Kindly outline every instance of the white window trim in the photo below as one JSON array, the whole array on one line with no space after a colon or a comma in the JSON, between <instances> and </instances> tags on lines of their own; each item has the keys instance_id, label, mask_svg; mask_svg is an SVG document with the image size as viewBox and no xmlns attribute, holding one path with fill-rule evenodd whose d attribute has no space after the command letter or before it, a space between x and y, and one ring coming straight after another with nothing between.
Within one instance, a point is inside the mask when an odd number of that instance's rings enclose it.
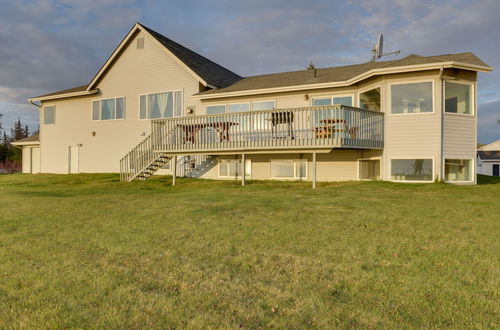
<instances>
[{"instance_id":1,"label":"white window trim","mask_svg":"<svg viewBox=\"0 0 500 330\"><path fill-rule=\"evenodd\" d=\"M55 126L56 124L57 114L56 105L54 104L45 104L47 105L43 105L42 110L42 126ZM50 124L45 124L45 108L47 108L48 107L53 107L54 109L54 123Z\"/></svg>"},{"instance_id":2,"label":"white window trim","mask_svg":"<svg viewBox=\"0 0 500 330\"><path fill-rule=\"evenodd\" d=\"M275 180L299 181L307 181L309 177L309 160L306 158L295 158L293 159L270 159L269 163L270 179ZM271 175L272 171L272 160L277 161L293 161L294 169L294 177L292 178L280 177L274 177ZM306 176L304 177L296 177L297 169L297 161L305 161L306 167Z\"/></svg>"},{"instance_id":3,"label":"white window trim","mask_svg":"<svg viewBox=\"0 0 500 330\"><path fill-rule=\"evenodd\" d=\"M369 157L359 158L357 164L358 180L363 181L373 181L382 180L382 172L383 174L382 167L383 163L382 161L382 157L380 156L376 157ZM361 168L360 164L362 160L379 160L380 164L379 173L379 179L362 179L361 176Z\"/></svg>"},{"instance_id":4,"label":"white window trim","mask_svg":"<svg viewBox=\"0 0 500 330\"><path fill-rule=\"evenodd\" d=\"M383 111L385 105L383 101L384 97L383 92L384 90L381 83L377 83L375 84L369 85L362 88L359 88L357 92L357 96L355 99L356 103L354 107L360 108L360 96L361 94L371 90L379 88L380 90L380 111L378 112L382 112L386 113L387 112Z\"/></svg>"},{"instance_id":5,"label":"white window trim","mask_svg":"<svg viewBox=\"0 0 500 330\"><path fill-rule=\"evenodd\" d=\"M251 101L250 111L271 111L277 109L277 100L275 99L270 99L266 100L257 100ZM267 102L273 102L274 106L273 105L273 109L269 110L254 110L254 106L253 108L254 103L264 103Z\"/></svg>"},{"instance_id":6,"label":"white window trim","mask_svg":"<svg viewBox=\"0 0 500 330\"><path fill-rule=\"evenodd\" d=\"M217 166L217 174L219 178L230 179L240 179L243 177L240 175L236 176L224 175L220 175L220 163L223 162L229 162L233 161L237 162L241 162L241 159L218 159ZM244 159L247 163L245 167L245 169L249 169L250 174L245 176L246 179L251 179L252 177L252 163L251 159Z\"/></svg>"},{"instance_id":7,"label":"white window trim","mask_svg":"<svg viewBox=\"0 0 500 330\"><path fill-rule=\"evenodd\" d=\"M205 114L208 115L212 116L226 114L227 112L227 104L210 104L205 106ZM218 106L222 106L224 107L224 111L223 113L213 114L208 114L208 107L220 107Z\"/></svg>"},{"instance_id":8,"label":"white window trim","mask_svg":"<svg viewBox=\"0 0 500 330\"><path fill-rule=\"evenodd\" d=\"M388 98L387 98L389 105L387 114L391 116L401 116L424 115L432 115L436 113L436 104L435 81L432 79L423 79L421 80L408 80L394 81L387 84L388 88L387 87L388 93ZM432 101L432 112L407 113L392 113L392 86L397 85L417 84L420 83L427 83L431 82L432 86L431 89L432 93L431 97Z\"/></svg>"},{"instance_id":9,"label":"white window trim","mask_svg":"<svg viewBox=\"0 0 500 330\"><path fill-rule=\"evenodd\" d=\"M442 99L443 103L442 106L442 110L445 115L459 116L470 117L475 117L476 113L475 109L476 107L476 88L475 83L462 80L448 80L444 79L442 83L443 83L443 89L442 87L443 95ZM446 101L446 82L454 83L456 84L467 85L471 87L471 98L472 98L470 103L471 109L471 113L469 114L446 112L446 107L445 109Z\"/></svg>"},{"instance_id":10,"label":"white window trim","mask_svg":"<svg viewBox=\"0 0 500 330\"><path fill-rule=\"evenodd\" d=\"M474 177L476 176L474 174L478 175L476 174L478 173L474 173L474 171L476 164L475 159L470 159L459 157L443 157L443 163L442 161L443 167L443 174L445 178L446 176L445 169L446 163L446 159L450 159L467 160L471 160L471 180L467 181L452 181L444 180L444 182L454 184L470 183L474 183L475 181Z\"/></svg>"},{"instance_id":11,"label":"white window trim","mask_svg":"<svg viewBox=\"0 0 500 330\"><path fill-rule=\"evenodd\" d=\"M124 96L118 96L114 97L104 98L95 99L91 100L90 104L91 112L91 121L94 122L101 122L118 121L122 121L126 119L126 97ZM105 119L99 119L97 120L93 119L93 104L95 101L99 101L99 117L102 117L101 101L114 99L115 101L115 118L116 116L116 109L117 99L118 99L123 97L124 101L123 118Z\"/></svg>"},{"instance_id":12,"label":"white window trim","mask_svg":"<svg viewBox=\"0 0 500 330\"><path fill-rule=\"evenodd\" d=\"M234 103L227 103L226 107L225 108L225 113L232 114L243 113L250 112L251 110L251 102L238 102ZM239 111L237 112L229 111L229 107L232 105L242 105L244 104L248 105L248 110L246 111Z\"/></svg>"},{"instance_id":13,"label":"white window trim","mask_svg":"<svg viewBox=\"0 0 500 330\"><path fill-rule=\"evenodd\" d=\"M391 157L393 158L389 158L389 170L388 174L389 176L389 180L387 180L392 182L409 183L433 183L435 180L435 157ZM393 180L392 177L392 160L415 160L417 159L428 160L432 160L432 180L428 181L420 180Z\"/></svg>"},{"instance_id":14,"label":"white window trim","mask_svg":"<svg viewBox=\"0 0 500 330\"><path fill-rule=\"evenodd\" d=\"M340 95L333 94L323 95L325 96L318 95L311 97L310 102L310 106L314 106L314 101L318 99L324 99L328 98L331 99L332 104L334 105L333 100L334 98L351 97L352 101L352 107L355 107L355 94L353 93L351 94L338 94Z\"/></svg>"},{"instance_id":15,"label":"white window trim","mask_svg":"<svg viewBox=\"0 0 500 330\"><path fill-rule=\"evenodd\" d=\"M185 113L184 108L184 89L176 89L172 90L154 92L142 93L138 94L138 114L137 112L139 121L146 121L167 119L171 118L175 118L184 117ZM173 93L181 91L181 112L182 112L180 116L176 116L164 118L147 118L147 114L149 103L149 99L147 96L152 94L167 93ZM146 118L142 119L141 120L140 113L140 106L141 106L140 102L141 96L145 96L144 95L146 96ZM174 113L175 111L175 104L174 106Z\"/></svg>"}]
</instances>

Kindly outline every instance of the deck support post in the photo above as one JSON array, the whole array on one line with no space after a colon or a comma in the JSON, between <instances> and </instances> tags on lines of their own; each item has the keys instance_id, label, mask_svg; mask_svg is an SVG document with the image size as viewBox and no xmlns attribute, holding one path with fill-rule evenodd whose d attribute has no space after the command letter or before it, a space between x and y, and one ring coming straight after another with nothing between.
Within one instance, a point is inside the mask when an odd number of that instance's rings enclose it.
<instances>
[{"instance_id":1,"label":"deck support post","mask_svg":"<svg viewBox=\"0 0 500 330\"><path fill-rule=\"evenodd\" d=\"M176 185L177 167L177 155L174 155L172 161L172 172L173 170L172 179L172 186L174 186Z\"/></svg>"},{"instance_id":2,"label":"deck support post","mask_svg":"<svg viewBox=\"0 0 500 330\"><path fill-rule=\"evenodd\" d=\"M243 153L241 157L241 182L242 186L245 186L245 180L246 166L245 162L246 164L245 154Z\"/></svg>"},{"instance_id":3,"label":"deck support post","mask_svg":"<svg viewBox=\"0 0 500 330\"><path fill-rule=\"evenodd\" d=\"M312 188L315 189L316 189L317 171L317 166L316 168L317 162L317 157L316 152L313 152L312 155L313 166L312 171Z\"/></svg>"}]
</instances>

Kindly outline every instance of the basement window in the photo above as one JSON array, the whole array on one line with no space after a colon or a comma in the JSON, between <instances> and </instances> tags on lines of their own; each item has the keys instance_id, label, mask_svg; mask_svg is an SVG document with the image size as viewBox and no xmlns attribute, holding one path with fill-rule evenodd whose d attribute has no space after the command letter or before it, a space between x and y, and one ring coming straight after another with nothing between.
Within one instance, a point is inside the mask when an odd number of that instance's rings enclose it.
<instances>
[{"instance_id":1,"label":"basement window","mask_svg":"<svg viewBox=\"0 0 500 330\"><path fill-rule=\"evenodd\" d=\"M433 159L391 159L391 180L398 181L408 181L433 182Z\"/></svg>"},{"instance_id":2,"label":"basement window","mask_svg":"<svg viewBox=\"0 0 500 330\"><path fill-rule=\"evenodd\" d=\"M225 159L223 160L219 160L219 177L234 178L241 177L241 159ZM251 160L246 158L245 163L245 177L250 179L251 175Z\"/></svg>"},{"instance_id":3,"label":"basement window","mask_svg":"<svg viewBox=\"0 0 500 330\"><path fill-rule=\"evenodd\" d=\"M450 182L469 182L473 181L472 178L472 160L468 159L445 159L445 181Z\"/></svg>"},{"instance_id":4,"label":"basement window","mask_svg":"<svg viewBox=\"0 0 500 330\"><path fill-rule=\"evenodd\" d=\"M307 179L307 159L298 159L294 160L282 159L271 159L271 178L276 179L290 179L294 180Z\"/></svg>"},{"instance_id":5,"label":"basement window","mask_svg":"<svg viewBox=\"0 0 500 330\"><path fill-rule=\"evenodd\" d=\"M359 178L362 180L379 180L380 178L380 160L378 159L362 159L364 160L359 160Z\"/></svg>"}]
</instances>

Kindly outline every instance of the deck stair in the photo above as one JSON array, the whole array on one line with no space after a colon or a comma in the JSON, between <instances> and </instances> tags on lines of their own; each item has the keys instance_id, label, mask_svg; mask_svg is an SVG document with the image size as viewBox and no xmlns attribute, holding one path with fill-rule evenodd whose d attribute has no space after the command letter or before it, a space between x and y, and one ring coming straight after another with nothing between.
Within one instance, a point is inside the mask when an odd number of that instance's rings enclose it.
<instances>
[{"instance_id":1,"label":"deck stair","mask_svg":"<svg viewBox=\"0 0 500 330\"><path fill-rule=\"evenodd\" d=\"M154 152L153 145L153 139L151 135L149 135L120 160L120 180L122 181L145 180L169 162L172 157L167 154L163 153Z\"/></svg>"}]
</instances>

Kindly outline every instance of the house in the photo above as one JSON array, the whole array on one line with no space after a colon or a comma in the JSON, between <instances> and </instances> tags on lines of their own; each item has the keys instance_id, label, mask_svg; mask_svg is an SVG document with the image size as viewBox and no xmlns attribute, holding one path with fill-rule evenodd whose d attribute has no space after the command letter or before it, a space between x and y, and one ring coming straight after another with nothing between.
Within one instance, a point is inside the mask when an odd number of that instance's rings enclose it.
<instances>
[{"instance_id":1,"label":"house","mask_svg":"<svg viewBox=\"0 0 500 330\"><path fill-rule=\"evenodd\" d=\"M398 60L365 63L338 67L313 69L247 77L242 77L137 22L90 82L81 86L29 99L40 111L39 165L41 173L120 172L122 181L142 180L156 173L170 173L176 175L213 179L255 179L306 180L315 185L316 181L369 180L377 179L404 182L431 182L438 180L459 183L475 183L476 134L477 130L477 73L491 71L490 67L472 53L464 53L433 56L410 55ZM38 159L33 145L25 146L31 150L31 164Z\"/></svg>"},{"instance_id":2,"label":"house","mask_svg":"<svg viewBox=\"0 0 500 330\"><path fill-rule=\"evenodd\" d=\"M479 175L480 174L500 177L500 140L496 141L478 148L477 155L477 161L478 167L477 171Z\"/></svg>"}]
</instances>

